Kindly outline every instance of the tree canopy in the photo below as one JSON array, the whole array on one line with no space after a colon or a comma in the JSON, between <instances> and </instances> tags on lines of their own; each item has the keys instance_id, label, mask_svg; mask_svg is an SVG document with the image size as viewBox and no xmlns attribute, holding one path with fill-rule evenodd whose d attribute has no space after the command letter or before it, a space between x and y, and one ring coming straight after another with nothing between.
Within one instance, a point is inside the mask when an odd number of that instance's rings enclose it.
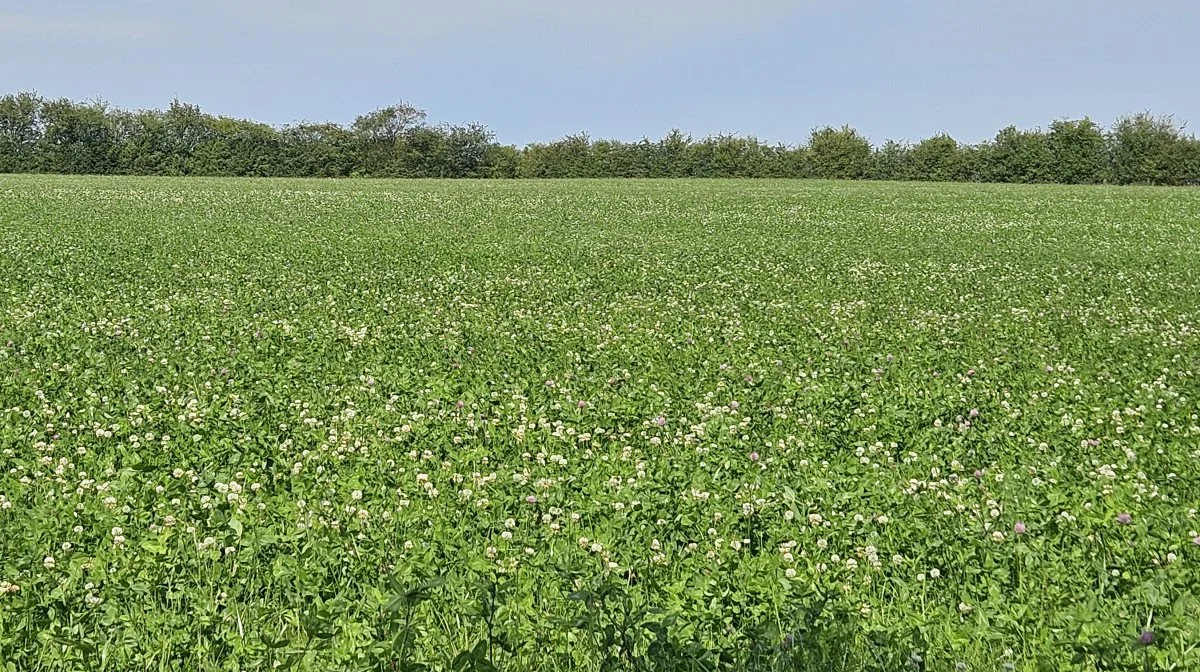
<instances>
[{"instance_id":1,"label":"tree canopy","mask_svg":"<svg viewBox=\"0 0 1200 672\"><path fill-rule=\"evenodd\" d=\"M658 141L645 138L635 142L594 138L583 132L521 148L496 142L494 133L482 123L430 124L425 111L405 101L360 115L349 125L304 122L279 126L205 113L197 106L174 100L163 110L124 110L100 101L45 99L30 91L0 96L0 172L162 175L321 177L548 178L743 177L1013 182L1026 183L1200 185L1200 142L1172 117L1140 113L1119 118L1107 131L1091 119L1055 119L1046 130L1005 127L989 141L966 145L943 133L912 143L889 139L877 146L852 126L816 128L802 145L767 144L753 137L719 135L696 139L676 129Z\"/></svg>"}]
</instances>

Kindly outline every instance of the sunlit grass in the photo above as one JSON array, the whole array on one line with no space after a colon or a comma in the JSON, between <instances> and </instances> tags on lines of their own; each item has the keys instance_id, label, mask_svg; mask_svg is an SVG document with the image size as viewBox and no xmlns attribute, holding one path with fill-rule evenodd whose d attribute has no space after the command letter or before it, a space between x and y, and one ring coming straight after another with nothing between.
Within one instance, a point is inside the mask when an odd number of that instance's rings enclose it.
<instances>
[{"instance_id":1,"label":"sunlit grass","mask_svg":"<svg viewBox=\"0 0 1200 672\"><path fill-rule=\"evenodd\" d=\"M1200 388L1200 192L1185 190L746 181L484 183L0 177L0 669L381 669L752 669L1189 669L1200 666L1200 536Z\"/></svg>"}]
</instances>

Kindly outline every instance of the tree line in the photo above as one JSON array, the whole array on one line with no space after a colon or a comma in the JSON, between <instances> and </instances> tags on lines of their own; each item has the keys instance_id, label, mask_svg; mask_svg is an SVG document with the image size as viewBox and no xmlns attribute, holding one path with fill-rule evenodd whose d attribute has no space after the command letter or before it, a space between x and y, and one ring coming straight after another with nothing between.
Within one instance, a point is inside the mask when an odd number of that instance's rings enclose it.
<instances>
[{"instance_id":1,"label":"tree line","mask_svg":"<svg viewBox=\"0 0 1200 672\"><path fill-rule=\"evenodd\" d=\"M720 135L696 139L677 130L660 139L634 142L594 139L583 133L520 148L496 142L493 131L481 124L430 124L424 111L404 102L359 116L348 127L334 123L300 123L278 126L205 113L197 106L175 100L164 110L126 110L98 101L48 100L28 91L0 97L0 173L33 172L87 174L320 177L548 178L757 177L1094 184L1200 185L1200 142L1171 117L1140 113L1122 117L1107 129L1089 119L1056 120L1045 129L1002 128L991 140L975 144L961 143L944 133L912 143L890 140L876 146L850 126L817 128L802 145L768 144L751 137Z\"/></svg>"}]
</instances>

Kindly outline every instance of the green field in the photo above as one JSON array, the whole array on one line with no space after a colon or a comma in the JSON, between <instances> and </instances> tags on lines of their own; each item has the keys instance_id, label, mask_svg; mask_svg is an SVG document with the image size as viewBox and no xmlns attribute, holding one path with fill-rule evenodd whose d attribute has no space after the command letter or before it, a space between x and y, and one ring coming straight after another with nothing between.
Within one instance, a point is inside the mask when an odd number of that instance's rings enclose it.
<instances>
[{"instance_id":1,"label":"green field","mask_svg":"<svg viewBox=\"0 0 1200 672\"><path fill-rule=\"evenodd\" d=\"M1001 670L1200 670L1200 190L747 181L412 182L0 177L0 670L483 670L742 669Z\"/></svg>"}]
</instances>

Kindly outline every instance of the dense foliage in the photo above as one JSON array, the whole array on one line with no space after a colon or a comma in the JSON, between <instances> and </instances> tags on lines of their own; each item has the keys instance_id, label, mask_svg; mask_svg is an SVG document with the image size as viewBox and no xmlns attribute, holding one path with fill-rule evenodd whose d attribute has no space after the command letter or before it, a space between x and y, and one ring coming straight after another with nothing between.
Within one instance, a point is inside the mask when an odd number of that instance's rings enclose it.
<instances>
[{"instance_id":1,"label":"dense foliage","mask_svg":"<svg viewBox=\"0 0 1200 672\"><path fill-rule=\"evenodd\" d=\"M0 177L0 670L418 670L802 669L983 671L1200 669L1200 419L1200 193L1188 190L773 181L507 182L192 180ZM936 165L949 143L939 141L925 155Z\"/></svg>"},{"instance_id":2,"label":"dense foliage","mask_svg":"<svg viewBox=\"0 0 1200 672\"><path fill-rule=\"evenodd\" d=\"M428 125L424 111L402 102L361 116L348 128L332 123L301 123L277 128L260 123L205 114L196 106L173 101L167 110L125 111L100 102L76 103L66 100L45 100L29 92L0 97L0 173L34 172L88 174L316 177L566 178L589 177L767 177L1090 184L1200 185L1200 143L1171 118L1143 113L1121 118L1107 132L1089 119L1053 121L1048 130L1005 128L990 142L966 146L943 134L912 145L889 140L876 148L855 129L826 127L814 130L805 146L767 145L752 137L718 136L696 140L676 130L660 141L595 140L582 133L520 149L495 143L493 132L481 124Z\"/></svg>"}]
</instances>

